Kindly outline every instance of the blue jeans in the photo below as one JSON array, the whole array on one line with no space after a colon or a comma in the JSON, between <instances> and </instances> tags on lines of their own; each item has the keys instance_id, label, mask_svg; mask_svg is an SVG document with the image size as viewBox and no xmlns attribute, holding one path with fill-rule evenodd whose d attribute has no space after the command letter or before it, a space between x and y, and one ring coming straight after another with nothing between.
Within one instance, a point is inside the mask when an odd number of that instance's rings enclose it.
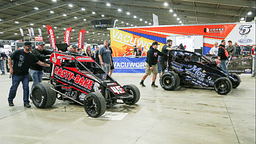
<instances>
[{"instance_id":1,"label":"blue jeans","mask_svg":"<svg viewBox=\"0 0 256 144\"><path fill-rule=\"evenodd\" d=\"M14 97L15 98L18 86L19 86L20 82L22 82L23 86L23 98L24 104L27 103L29 103L29 96L28 98L29 94L29 74L20 76L16 75L13 75L12 78L12 85L10 89L8 100L9 101L13 101Z\"/></svg>"},{"instance_id":2,"label":"blue jeans","mask_svg":"<svg viewBox=\"0 0 256 144\"><path fill-rule=\"evenodd\" d=\"M41 71L29 69L29 72L32 78L33 82L31 89L32 90L35 85L42 82L43 71Z\"/></svg>"},{"instance_id":3,"label":"blue jeans","mask_svg":"<svg viewBox=\"0 0 256 144\"><path fill-rule=\"evenodd\" d=\"M226 64L226 60L220 60L220 62L218 66L224 71L228 73L228 70Z\"/></svg>"},{"instance_id":4,"label":"blue jeans","mask_svg":"<svg viewBox=\"0 0 256 144\"><path fill-rule=\"evenodd\" d=\"M0 60L0 68L2 72L2 74L5 74L5 70L4 67L5 61L4 60Z\"/></svg>"}]
</instances>

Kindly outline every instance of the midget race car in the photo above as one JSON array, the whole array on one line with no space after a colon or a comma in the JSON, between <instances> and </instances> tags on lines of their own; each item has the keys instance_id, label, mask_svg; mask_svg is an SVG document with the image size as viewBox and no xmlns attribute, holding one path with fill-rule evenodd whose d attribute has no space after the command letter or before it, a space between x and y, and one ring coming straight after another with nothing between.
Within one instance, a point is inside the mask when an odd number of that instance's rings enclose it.
<instances>
[{"instance_id":1,"label":"midget race car","mask_svg":"<svg viewBox=\"0 0 256 144\"><path fill-rule=\"evenodd\" d=\"M121 103L116 100L120 100L124 103L129 105L133 105L139 101L140 97L140 92L138 88L134 85L126 85L122 86L116 81L111 77L105 73L103 69L90 57L79 55L73 55L65 53L53 53L50 58L51 64L51 68L50 81L41 83L34 86L31 97L33 103L36 107L40 108L44 108L51 107L55 103L56 99L63 100L69 100L79 104L83 106L86 112L89 116L94 118L99 117L104 114L107 107L112 107L114 104Z\"/></svg>"},{"instance_id":2,"label":"midget race car","mask_svg":"<svg viewBox=\"0 0 256 144\"><path fill-rule=\"evenodd\" d=\"M241 81L240 77L237 75L232 73L230 74L224 71L218 67L215 61L213 62L208 59L204 56L198 53L180 50L169 50L167 57L167 68L163 74L160 79L160 84L163 89L168 90L175 90L179 85L188 86L196 86L208 88L213 87L215 91L219 94L224 95L228 94L232 89L238 87Z\"/></svg>"}]
</instances>

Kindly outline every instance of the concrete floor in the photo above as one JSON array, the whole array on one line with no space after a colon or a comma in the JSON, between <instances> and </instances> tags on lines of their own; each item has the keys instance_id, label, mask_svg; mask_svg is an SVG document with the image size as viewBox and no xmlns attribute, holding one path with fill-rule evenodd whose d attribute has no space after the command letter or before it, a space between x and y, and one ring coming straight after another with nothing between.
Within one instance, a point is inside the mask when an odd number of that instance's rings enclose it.
<instances>
[{"instance_id":1,"label":"concrete floor","mask_svg":"<svg viewBox=\"0 0 256 144\"><path fill-rule=\"evenodd\" d=\"M7 75L0 75L0 143L13 143L54 144L59 143L64 144L75 143L98 144L237 144L255 144L255 79L250 77L250 75L241 75L242 83L237 89L233 89L232 92L225 96L218 95L214 90L181 88L176 91L165 91L161 88L150 88L151 76L145 82L147 88L141 88L138 84L143 74L114 74L113 77L122 84L127 84L132 83L137 85L141 92L141 98L137 105L133 106L121 105L116 105L114 108L107 110L105 115L96 119L88 117L82 106L57 100L53 108L47 109L38 109L32 103L32 108L28 109L23 107L21 86L19 87L17 95L14 101L15 107L8 107L7 98L11 82Z\"/></svg>"}]
</instances>

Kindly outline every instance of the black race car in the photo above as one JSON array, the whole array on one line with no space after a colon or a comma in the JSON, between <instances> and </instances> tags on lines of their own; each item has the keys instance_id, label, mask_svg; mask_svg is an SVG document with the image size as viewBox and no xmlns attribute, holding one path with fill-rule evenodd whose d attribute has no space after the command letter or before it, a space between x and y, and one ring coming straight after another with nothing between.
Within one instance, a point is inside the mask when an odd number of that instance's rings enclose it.
<instances>
[{"instance_id":1,"label":"black race car","mask_svg":"<svg viewBox=\"0 0 256 144\"><path fill-rule=\"evenodd\" d=\"M51 67L50 82L45 82L38 84L33 88L31 97L32 101L36 107L41 108L45 108L50 107L56 102L56 98L62 100L70 100L84 106L84 108L87 114L92 117L99 117L105 113L106 107L111 107L119 102L116 101L119 99L123 101L124 104L133 105L139 101L140 97L140 92L138 88L134 85L126 85L122 86L116 81L104 72L104 70L90 57L83 56L79 55L73 55L66 53L53 53L50 58L51 63Z\"/></svg>"},{"instance_id":2,"label":"black race car","mask_svg":"<svg viewBox=\"0 0 256 144\"><path fill-rule=\"evenodd\" d=\"M180 50L170 50L167 56L168 58L167 64L167 68L163 74L160 79L160 84L163 89L168 90L175 90L179 85L190 86L209 87L213 87L218 94L225 95L230 92L232 88L238 87L241 81L239 76L235 74L231 73L231 74L227 73L217 66L217 63L211 61L204 56L198 53Z\"/></svg>"}]
</instances>

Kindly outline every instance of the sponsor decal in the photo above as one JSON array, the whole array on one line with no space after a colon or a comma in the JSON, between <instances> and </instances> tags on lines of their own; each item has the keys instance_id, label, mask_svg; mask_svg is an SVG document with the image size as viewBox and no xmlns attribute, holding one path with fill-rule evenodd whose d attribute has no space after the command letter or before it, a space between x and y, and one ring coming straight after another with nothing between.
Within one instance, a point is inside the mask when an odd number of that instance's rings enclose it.
<instances>
[{"instance_id":1,"label":"sponsor decal","mask_svg":"<svg viewBox=\"0 0 256 144\"><path fill-rule=\"evenodd\" d=\"M243 36L244 35L246 35L250 33L252 25L241 25L239 28L240 32L239 30L239 34Z\"/></svg>"},{"instance_id":2,"label":"sponsor decal","mask_svg":"<svg viewBox=\"0 0 256 144\"><path fill-rule=\"evenodd\" d=\"M121 89L121 87L122 86L111 86L110 89L116 94L124 94L125 92L122 87Z\"/></svg>"},{"instance_id":3,"label":"sponsor decal","mask_svg":"<svg viewBox=\"0 0 256 144\"><path fill-rule=\"evenodd\" d=\"M241 39L237 41L240 43L250 43L254 40L250 39Z\"/></svg>"},{"instance_id":4,"label":"sponsor decal","mask_svg":"<svg viewBox=\"0 0 256 144\"><path fill-rule=\"evenodd\" d=\"M245 69L245 73L251 73L251 69Z\"/></svg>"},{"instance_id":5,"label":"sponsor decal","mask_svg":"<svg viewBox=\"0 0 256 144\"><path fill-rule=\"evenodd\" d=\"M73 72L67 69L56 66L54 72L54 77L58 80L65 83L70 85L82 91L89 93L93 87L94 83L94 81L79 74L75 72Z\"/></svg>"},{"instance_id":6,"label":"sponsor decal","mask_svg":"<svg viewBox=\"0 0 256 144\"><path fill-rule=\"evenodd\" d=\"M222 32L226 29L224 28L204 28L204 32L207 33L224 33Z\"/></svg>"},{"instance_id":7,"label":"sponsor decal","mask_svg":"<svg viewBox=\"0 0 256 144\"><path fill-rule=\"evenodd\" d=\"M202 81L203 81L206 75L207 74L203 73L202 68L197 68L197 66L195 65L191 66L193 65L188 65L188 68L185 68L187 74L191 75L193 77L197 78Z\"/></svg>"}]
</instances>

